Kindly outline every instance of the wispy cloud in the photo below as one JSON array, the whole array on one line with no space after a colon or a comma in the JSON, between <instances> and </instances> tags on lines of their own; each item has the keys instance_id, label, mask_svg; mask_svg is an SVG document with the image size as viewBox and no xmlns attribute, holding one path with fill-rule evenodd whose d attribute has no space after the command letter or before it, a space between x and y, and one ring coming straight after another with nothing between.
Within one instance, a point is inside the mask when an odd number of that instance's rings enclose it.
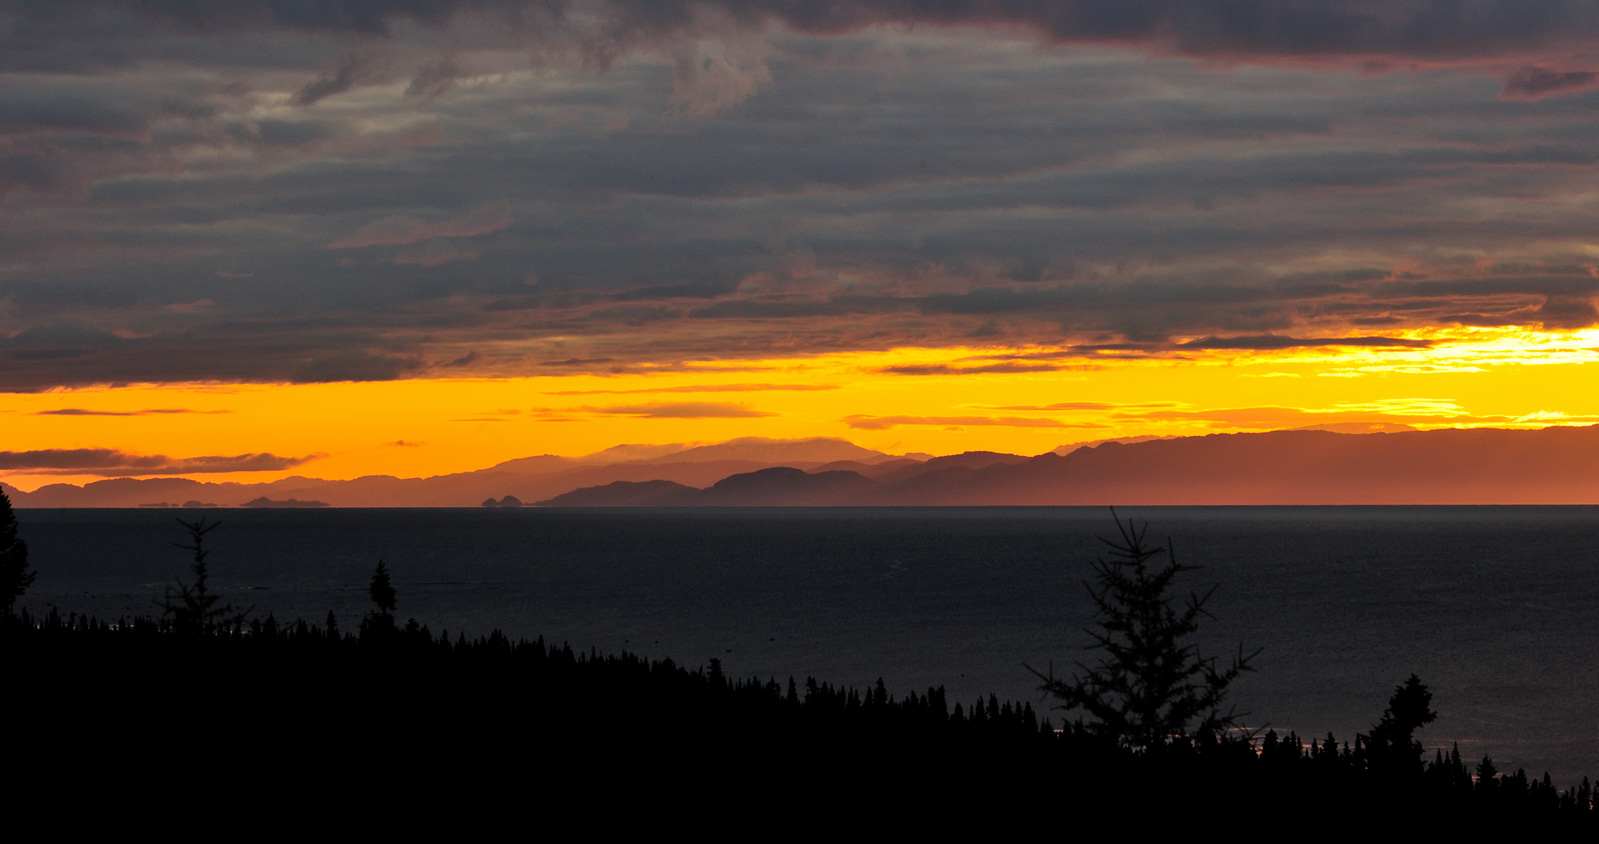
<instances>
[{"instance_id":1,"label":"wispy cloud","mask_svg":"<svg viewBox=\"0 0 1599 844\"><path fill-rule=\"evenodd\" d=\"M840 389L838 384L787 384L765 383L732 383L730 384L714 384L686 385L666 387L650 387L630 389L606 389L547 391L545 395L571 396L582 395L619 395L638 394L743 392L824 391Z\"/></svg>"},{"instance_id":2,"label":"wispy cloud","mask_svg":"<svg viewBox=\"0 0 1599 844\"><path fill-rule=\"evenodd\" d=\"M913 364L895 365L880 368L876 371L887 374L919 376L941 375L1004 374L1050 372L1069 370L1090 370L1100 368L1096 366L1013 362L972 365L944 364Z\"/></svg>"},{"instance_id":3,"label":"wispy cloud","mask_svg":"<svg viewBox=\"0 0 1599 844\"><path fill-rule=\"evenodd\" d=\"M683 402L679 403L652 403L631 405L587 406L580 409L591 413L633 416L647 418L672 418L681 419L704 418L747 418L768 417L776 415L751 408L741 404L705 402Z\"/></svg>"},{"instance_id":4,"label":"wispy cloud","mask_svg":"<svg viewBox=\"0 0 1599 844\"><path fill-rule=\"evenodd\" d=\"M34 415L49 416L95 416L128 417L152 415L195 414L227 414L233 411L223 409L207 410L198 410L182 408L157 408L128 411L110 411L79 408L62 408L35 412Z\"/></svg>"},{"instance_id":5,"label":"wispy cloud","mask_svg":"<svg viewBox=\"0 0 1599 844\"><path fill-rule=\"evenodd\" d=\"M1111 411L1131 409L1162 408L1175 407L1174 402L1123 403L1083 402L1060 402L1043 405L1021 405L999 406L994 409L1018 411Z\"/></svg>"},{"instance_id":6,"label":"wispy cloud","mask_svg":"<svg viewBox=\"0 0 1599 844\"><path fill-rule=\"evenodd\" d=\"M514 223L511 213L503 204L489 204L462 218L431 221L398 215L383 218L364 225L351 234L327 244L331 249L351 249L378 246L409 245L432 239L473 237L505 229Z\"/></svg>"},{"instance_id":7,"label":"wispy cloud","mask_svg":"<svg viewBox=\"0 0 1599 844\"><path fill-rule=\"evenodd\" d=\"M1433 346L1431 341L1378 336L1362 336L1315 338L1302 338L1268 334L1260 335L1225 337L1209 336L1177 344L1182 348L1240 350L1276 350L1346 346L1361 347L1426 348Z\"/></svg>"},{"instance_id":8,"label":"wispy cloud","mask_svg":"<svg viewBox=\"0 0 1599 844\"><path fill-rule=\"evenodd\" d=\"M907 415L875 416L859 414L844 417L842 421L851 428L865 430L882 430L900 426L932 426L955 427L990 426L1028 428L1097 428L1106 426L1098 423L1066 423L1055 419L1020 417L951 416L911 416Z\"/></svg>"},{"instance_id":9,"label":"wispy cloud","mask_svg":"<svg viewBox=\"0 0 1599 844\"><path fill-rule=\"evenodd\" d=\"M44 449L25 451L0 451L0 470L32 474L122 476L177 475L246 472L273 472L295 467L326 455L316 454L300 457L283 457L266 453L259 453L228 456L207 456L174 458L159 454L141 455L114 449Z\"/></svg>"}]
</instances>

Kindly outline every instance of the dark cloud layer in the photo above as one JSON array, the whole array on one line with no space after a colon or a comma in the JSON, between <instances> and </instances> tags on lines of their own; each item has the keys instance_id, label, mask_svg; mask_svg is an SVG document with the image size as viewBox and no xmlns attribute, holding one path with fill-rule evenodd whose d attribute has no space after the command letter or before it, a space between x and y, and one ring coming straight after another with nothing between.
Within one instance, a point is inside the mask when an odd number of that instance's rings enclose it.
<instances>
[{"instance_id":1,"label":"dark cloud layer","mask_svg":"<svg viewBox=\"0 0 1599 844\"><path fill-rule=\"evenodd\" d=\"M210 4L146 0L46 3L0 0L0 391L148 381L344 381L447 375L608 372L720 359L918 346L991 346L1000 358L893 367L898 374L1049 372L1125 357L1338 346L1399 353L1426 347L1405 332L1440 325L1574 330L1599 324L1599 264L1591 252L1599 145L1591 130L1599 72L1590 55L1599 7L1572 2L1287 3L1235 0L1040 3L1020 0L750 0L257 0ZM1056 357L1003 357L1005 349L1060 348Z\"/></svg>"},{"instance_id":2,"label":"dark cloud layer","mask_svg":"<svg viewBox=\"0 0 1599 844\"><path fill-rule=\"evenodd\" d=\"M40 27L74 28L101 16L117 16L182 32L207 33L274 30L381 35L400 22L442 27L465 16L486 16L570 35L573 12L599 21L592 33L620 49L637 42L678 37L713 25L751 28L768 22L811 35L842 35L875 25L1013 27L1031 31L1051 43L1157 44L1183 54L1205 56L1384 56L1449 60L1537 50L1550 44L1580 44L1599 33L1599 10L1576 0L1525 0L1515 3L1422 0L1399 4L1375 4L1361 0L1323 0L1313 3L1284 3L1273 0L1133 0L1044 3L1033 0L740 0L409 0L382 3L365 0L257 0L204 4L172 0L62 0L54 3L10 0L0 4L0 12Z\"/></svg>"}]
</instances>

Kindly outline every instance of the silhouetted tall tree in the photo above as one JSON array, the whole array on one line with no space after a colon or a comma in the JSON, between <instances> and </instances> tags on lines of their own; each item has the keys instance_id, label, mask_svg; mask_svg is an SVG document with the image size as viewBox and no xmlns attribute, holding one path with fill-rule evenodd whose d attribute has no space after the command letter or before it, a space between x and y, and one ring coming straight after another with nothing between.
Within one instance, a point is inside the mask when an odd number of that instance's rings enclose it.
<instances>
[{"instance_id":1,"label":"silhouetted tall tree","mask_svg":"<svg viewBox=\"0 0 1599 844\"><path fill-rule=\"evenodd\" d=\"M1079 673L1067 680L1027 667L1043 681L1040 690L1060 702L1060 709L1084 711L1090 719L1084 726L1090 731L1111 737L1124 746L1143 751L1161 748L1177 738L1218 734L1236 724L1237 710L1222 710L1227 689L1260 651L1245 656L1240 645L1238 656L1225 666L1202 654L1192 640L1215 586L1203 595L1190 594L1185 602L1170 594L1177 575L1199 568L1177 563L1170 548L1153 547L1146 540L1147 525L1141 530L1130 521L1122 523L1112 510L1120 540L1101 539L1110 549L1110 557L1094 562L1094 584L1085 583L1096 607L1094 627L1087 630L1102 657L1092 666L1078 662Z\"/></svg>"},{"instance_id":2,"label":"silhouetted tall tree","mask_svg":"<svg viewBox=\"0 0 1599 844\"><path fill-rule=\"evenodd\" d=\"M384 562L380 560L375 569L369 588L369 596L383 614L390 615L396 607L397 594L393 586Z\"/></svg>"},{"instance_id":3,"label":"silhouetted tall tree","mask_svg":"<svg viewBox=\"0 0 1599 844\"><path fill-rule=\"evenodd\" d=\"M1423 747L1414 737L1414 732L1434 720L1437 714L1430 708L1432 693L1413 673L1404 684L1397 687L1378 724L1374 726L1366 742L1369 766L1375 771L1397 774L1419 774L1422 770Z\"/></svg>"},{"instance_id":4,"label":"silhouetted tall tree","mask_svg":"<svg viewBox=\"0 0 1599 844\"><path fill-rule=\"evenodd\" d=\"M190 544L174 543L179 548L193 552L193 564L194 582L187 584L176 578L176 589L168 584L164 598L157 603L162 609L162 623L167 629L180 634L209 634L226 631L241 625L251 610L237 611L231 604L219 603L221 597L209 591L207 558L210 552L204 548L204 537L222 523L218 522L208 523L203 516L198 522L176 521L190 534Z\"/></svg>"},{"instance_id":5,"label":"silhouetted tall tree","mask_svg":"<svg viewBox=\"0 0 1599 844\"><path fill-rule=\"evenodd\" d=\"M368 593L377 610L368 614L361 623L361 632L363 636L376 633L387 633L396 630L392 613L396 607L397 595L384 563L380 560L375 569L369 585Z\"/></svg>"},{"instance_id":6,"label":"silhouetted tall tree","mask_svg":"<svg viewBox=\"0 0 1599 844\"><path fill-rule=\"evenodd\" d=\"M13 610L16 599L22 596L35 579L35 574L29 570L27 561L28 551L26 543L20 538L11 502L4 492L0 490L0 616L9 615Z\"/></svg>"}]
</instances>

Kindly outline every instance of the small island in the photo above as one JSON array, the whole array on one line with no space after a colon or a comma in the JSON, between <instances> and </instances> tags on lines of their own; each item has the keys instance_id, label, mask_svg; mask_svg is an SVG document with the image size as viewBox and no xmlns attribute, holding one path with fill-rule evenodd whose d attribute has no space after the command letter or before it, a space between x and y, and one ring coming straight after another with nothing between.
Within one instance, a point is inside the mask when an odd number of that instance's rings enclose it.
<instances>
[{"instance_id":1,"label":"small island","mask_svg":"<svg viewBox=\"0 0 1599 844\"><path fill-rule=\"evenodd\" d=\"M304 500L294 499L276 500L263 496L243 503L239 506L246 508L325 508L330 506L327 502L316 500Z\"/></svg>"}]
</instances>

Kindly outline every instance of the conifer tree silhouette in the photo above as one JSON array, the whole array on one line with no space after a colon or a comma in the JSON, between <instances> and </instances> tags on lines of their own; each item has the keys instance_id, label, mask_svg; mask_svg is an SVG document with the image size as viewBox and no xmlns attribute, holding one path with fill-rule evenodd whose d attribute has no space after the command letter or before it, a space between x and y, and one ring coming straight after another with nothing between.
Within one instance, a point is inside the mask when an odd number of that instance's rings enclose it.
<instances>
[{"instance_id":1,"label":"conifer tree silhouette","mask_svg":"<svg viewBox=\"0 0 1599 844\"><path fill-rule=\"evenodd\" d=\"M1147 525L1140 529L1130 520L1124 524L1112 509L1120 540L1100 538L1110 549L1109 559L1095 560L1093 585L1084 581L1096 608L1094 627L1086 630L1101 656L1093 666L1077 663L1079 672L1069 680L1025 666L1042 681L1040 692L1059 701L1059 709L1087 713L1086 730L1112 738L1120 745L1143 753L1163 748L1176 739L1200 736L1219 737L1224 730L1236 726L1240 712L1222 709L1227 690L1260 651L1245 655L1240 644L1238 655L1224 667L1213 657L1203 656L1192 640L1215 586L1202 595L1191 593L1185 602L1170 594L1175 576L1199 568L1177 563L1170 549L1151 546L1146 540Z\"/></svg>"},{"instance_id":2,"label":"conifer tree silhouette","mask_svg":"<svg viewBox=\"0 0 1599 844\"><path fill-rule=\"evenodd\" d=\"M207 558L210 552L204 548L205 536L220 525L221 521L208 523L204 517L194 523L180 518L176 520L190 534L190 544L174 543L176 547L193 552L194 562L191 568L194 574L194 582L186 584L180 579L175 579L176 589L169 584L162 599L156 603L162 610L162 625L170 631L185 635L202 635L226 632L241 625L254 607L240 611L225 603L219 604L220 597L209 590Z\"/></svg>"},{"instance_id":3,"label":"conifer tree silhouette","mask_svg":"<svg viewBox=\"0 0 1599 844\"><path fill-rule=\"evenodd\" d=\"M0 490L0 617L9 616L13 610L16 599L22 596L35 579L35 574L29 570L27 561L28 551L26 543L20 538L11 502L4 492Z\"/></svg>"},{"instance_id":4,"label":"conifer tree silhouette","mask_svg":"<svg viewBox=\"0 0 1599 844\"><path fill-rule=\"evenodd\" d=\"M1366 744L1369 767L1374 771L1392 774L1419 774L1422 770L1423 747L1414 737L1414 732L1434 720L1437 714L1430 708L1432 693L1413 673L1404 684L1396 688L1388 707L1367 738Z\"/></svg>"},{"instance_id":5,"label":"conifer tree silhouette","mask_svg":"<svg viewBox=\"0 0 1599 844\"><path fill-rule=\"evenodd\" d=\"M391 633L396 629L392 613L396 607L397 595L384 562L380 560L375 569L369 585L368 594L377 609L366 616L361 622L361 632L362 636Z\"/></svg>"},{"instance_id":6,"label":"conifer tree silhouette","mask_svg":"<svg viewBox=\"0 0 1599 844\"><path fill-rule=\"evenodd\" d=\"M383 561L380 560L375 569L369 588L369 596L383 614L391 615L396 606L397 595Z\"/></svg>"}]
</instances>

